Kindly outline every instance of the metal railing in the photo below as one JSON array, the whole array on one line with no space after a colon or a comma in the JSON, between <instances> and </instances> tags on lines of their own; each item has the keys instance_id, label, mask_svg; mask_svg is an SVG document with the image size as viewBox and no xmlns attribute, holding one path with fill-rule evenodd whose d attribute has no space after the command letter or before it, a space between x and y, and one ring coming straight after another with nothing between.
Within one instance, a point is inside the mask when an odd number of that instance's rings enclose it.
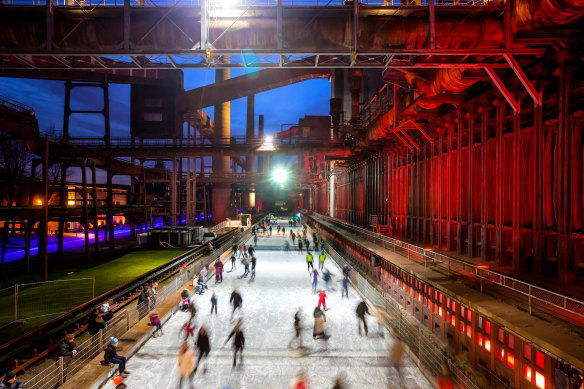
<instances>
[{"instance_id":1,"label":"metal railing","mask_svg":"<svg viewBox=\"0 0 584 389\"><path fill-rule=\"evenodd\" d=\"M360 272L352 271L350 275L350 280L354 288L358 290L373 304L382 306L391 318L390 320L385 319L382 324L390 329L408 347L409 353L413 360L428 379L434 379L442 374L442 364L448 364L456 388L469 389L478 389L477 385L456 366L452 362L444 345L439 342L430 331L413 316L404 310L401 304L394 297L394 291L402 291L401 287L393 282L386 283L387 288L382 290L377 286L370 283ZM342 253L350 257L349 253L336 242L325 241L325 248L330 258L342 269L346 264L354 268L356 267L341 254Z\"/></svg>"},{"instance_id":2,"label":"metal railing","mask_svg":"<svg viewBox=\"0 0 584 389\"><path fill-rule=\"evenodd\" d=\"M201 7L201 0L131 0L130 5L136 7ZM123 6L125 0L53 0L54 6L75 7L100 7ZM359 0L359 6L392 7L401 7L406 6L410 7L423 6L428 6L428 0ZM352 7L352 0L282 0L282 6L319 6ZM247 7L274 7L278 5L277 0L240 0L229 3L230 7L236 7L244 9ZM439 0L434 3L439 6L480 6L491 5L492 1L486 0ZM47 5L47 0L4 0L0 6L7 5L26 6L43 5ZM217 8L219 9L223 8L221 0L207 0L207 7L210 9Z\"/></svg>"},{"instance_id":3,"label":"metal railing","mask_svg":"<svg viewBox=\"0 0 584 389\"><path fill-rule=\"evenodd\" d=\"M124 310L109 321L107 327L78 345L77 354L71 358L60 357L57 361L24 383L25 389L50 389L60 386L75 374L90 361L104 351L110 337L120 338L136 324L173 294L182 289L185 284L191 280L194 274L198 274L205 265L213 263L218 256L231 249L234 243L248 240L251 235L251 228L242 233L236 234L218 248L191 264L182 272L160 289L154 298L146 302ZM168 316L161 320L168 319Z\"/></svg>"},{"instance_id":4,"label":"metal railing","mask_svg":"<svg viewBox=\"0 0 584 389\"><path fill-rule=\"evenodd\" d=\"M34 112L32 108L32 107L26 105L22 103L4 96L0 96L0 105L4 106L13 110L15 110L21 113L29 113Z\"/></svg>"},{"instance_id":5,"label":"metal railing","mask_svg":"<svg viewBox=\"0 0 584 389\"><path fill-rule=\"evenodd\" d=\"M584 318L584 302L574 298L542 288L538 286L489 269L476 264L442 254L389 237L374 233L363 228L355 226L337 219L304 210L304 213L315 216L344 229L370 242L391 250L396 253L415 261L419 262L428 267L439 268L447 272L448 276L454 275L465 276L468 281L468 276L474 277L479 285L482 292L485 287L495 287L503 291L512 292L512 297L522 303L528 304L530 314L534 306L544 311L554 314L561 314L566 320Z\"/></svg>"}]
</instances>

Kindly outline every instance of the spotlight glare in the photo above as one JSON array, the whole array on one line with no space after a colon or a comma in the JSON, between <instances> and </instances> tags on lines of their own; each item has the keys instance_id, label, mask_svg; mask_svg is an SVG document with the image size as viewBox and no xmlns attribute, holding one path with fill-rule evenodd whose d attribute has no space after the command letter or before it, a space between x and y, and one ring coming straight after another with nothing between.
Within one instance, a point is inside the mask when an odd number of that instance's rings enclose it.
<instances>
[{"instance_id":1,"label":"spotlight glare","mask_svg":"<svg viewBox=\"0 0 584 389\"><path fill-rule=\"evenodd\" d=\"M278 169L274 171L273 176L274 181L280 184L284 184L288 177L288 175L287 171L281 168L278 168Z\"/></svg>"}]
</instances>

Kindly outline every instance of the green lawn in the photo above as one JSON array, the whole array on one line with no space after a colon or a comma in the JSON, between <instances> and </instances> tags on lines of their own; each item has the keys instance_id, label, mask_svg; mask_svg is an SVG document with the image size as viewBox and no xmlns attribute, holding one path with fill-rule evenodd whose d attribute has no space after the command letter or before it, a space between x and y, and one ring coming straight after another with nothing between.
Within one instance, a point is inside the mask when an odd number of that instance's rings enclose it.
<instances>
[{"instance_id":1,"label":"green lawn","mask_svg":"<svg viewBox=\"0 0 584 389\"><path fill-rule=\"evenodd\" d=\"M55 261L49 276L49 280L61 280L83 278L95 278L95 297L138 276L168 261L173 257L183 253L185 249L167 249L163 250L137 250L112 259L107 253L99 257L102 258L92 262L84 260ZM67 311L91 298L91 280L81 283L75 282L69 283L50 283L22 289L19 293L19 312L26 317L42 315L49 315L26 320L22 323L11 325L0 330L0 342L4 342L28 331L54 317L51 313ZM8 290L0 295L0 327L13 319L14 315L14 301L12 292ZM24 283L37 281L35 276L28 276L20 274L9 279L13 283ZM2 286L8 286L5 281Z\"/></svg>"}]
</instances>

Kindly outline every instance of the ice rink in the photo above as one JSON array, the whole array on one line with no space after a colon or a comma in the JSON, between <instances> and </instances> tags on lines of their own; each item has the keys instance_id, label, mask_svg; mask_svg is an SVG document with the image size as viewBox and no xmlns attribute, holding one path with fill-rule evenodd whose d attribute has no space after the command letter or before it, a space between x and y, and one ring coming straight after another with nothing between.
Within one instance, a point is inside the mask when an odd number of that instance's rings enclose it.
<instances>
[{"instance_id":1,"label":"ice rink","mask_svg":"<svg viewBox=\"0 0 584 389\"><path fill-rule=\"evenodd\" d=\"M269 388L287 388L292 378L302 369L308 376L311 388L332 388L334 378L342 373L347 388L401 388L395 369L388 367L388 352L393 342L386 329L381 336L381 329L373 316L368 316L369 337L359 336L355 309L360 300L358 293L349 286L349 299L341 299L341 272L328 257L324 264L334 275L332 283L337 290L328 290L326 315L330 337L327 350L323 340L313 340L312 335L314 320L312 314L319 298L311 291L311 278L307 270L305 252L301 255L296 251L285 252L282 248L285 239L274 230L272 237L258 237L256 279L252 283L249 278L239 278L243 271L243 265L237 260L237 269L230 273L231 261L225 262L224 283L215 284L214 276L208 283L209 288L204 294L193 296L198 310L196 320L197 326L206 325L211 341L211 353L207 359L203 359L194 379L194 387L210 389ZM179 384L177 354L182 340L178 334L180 328L190 316L187 312L177 312L163 327L164 336L150 339L129 361L127 368L132 372L125 382L129 388L177 388ZM238 312L232 320L229 299L233 287L237 287L243 299L243 308L239 314L243 320L243 332L246 339L243 364L233 369L232 338L226 346L225 340L233 328ZM303 311L303 340L309 354L300 358L287 346L293 335L293 317L299 306ZM404 356L402 371L408 388L433 388L408 357ZM210 298L214 290L218 298L218 316L210 316ZM324 288L324 282L319 278L318 288ZM289 242L289 229L286 225L286 236ZM313 262L318 268L318 254ZM111 382L105 387L113 388Z\"/></svg>"}]
</instances>

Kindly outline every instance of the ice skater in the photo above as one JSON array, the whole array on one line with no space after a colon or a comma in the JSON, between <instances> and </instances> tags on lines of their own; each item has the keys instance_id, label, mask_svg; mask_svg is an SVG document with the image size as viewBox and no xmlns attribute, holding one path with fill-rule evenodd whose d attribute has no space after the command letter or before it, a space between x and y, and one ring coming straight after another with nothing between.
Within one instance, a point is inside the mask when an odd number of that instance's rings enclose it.
<instances>
[{"instance_id":1,"label":"ice skater","mask_svg":"<svg viewBox=\"0 0 584 389\"><path fill-rule=\"evenodd\" d=\"M347 277L348 278L350 273L350 269L348 265L346 264L343 269L343 273L344 277Z\"/></svg>"},{"instance_id":2,"label":"ice skater","mask_svg":"<svg viewBox=\"0 0 584 389\"><path fill-rule=\"evenodd\" d=\"M253 246L254 245L250 245L248 249L248 253L250 257L254 255L256 250L255 249Z\"/></svg>"},{"instance_id":3,"label":"ice skater","mask_svg":"<svg viewBox=\"0 0 584 389\"><path fill-rule=\"evenodd\" d=\"M313 262L313 257L311 253L309 251L306 256L307 268L308 272L312 271L311 270L311 267L314 271Z\"/></svg>"},{"instance_id":4,"label":"ice skater","mask_svg":"<svg viewBox=\"0 0 584 389\"><path fill-rule=\"evenodd\" d=\"M251 280L255 280L255 274L257 259L256 257L252 255L251 260Z\"/></svg>"},{"instance_id":5,"label":"ice skater","mask_svg":"<svg viewBox=\"0 0 584 389\"><path fill-rule=\"evenodd\" d=\"M301 319L302 311L299 307L294 316L294 322L293 327L295 332L295 336L291 339L288 345L288 348L290 348L295 339L297 342L297 346L298 350L303 348L302 343L302 332Z\"/></svg>"},{"instance_id":6,"label":"ice skater","mask_svg":"<svg viewBox=\"0 0 584 389\"><path fill-rule=\"evenodd\" d=\"M396 371L398 375L401 387L405 389L405 382L402 374L401 367L402 359L404 351L404 347L399 337L396 336L394 344L390 351L390 368L393 367Z\"/></svg>"},{"instance_id":7,"label":"ice skater","mask_svg":"<svg viewBox=\"0 0 584 389\"><path fill-rule=\"evenodd\" d=\"M242 302L242 298L238 291L237 292L237 288L234 288L231 295L230 300L230 304L232 304L233 308L231 316L232 318L235 311L238 307L241 311Z\"/></svg>"},{"instance_id":8,"label":"ice skater","mask_svg":"<svg viewBox=\"0 0 584 389\"><path fill-rule=\"evenodd\" d=\"M299 238L298 241L298 250L300 255L302 254L303 248L303 243L301 238Z\"/></svg>"},{"instance_id":9,"label":"ice skater","mask_svg":"<svg viewBox=\"0 0 584 389\"><path fill-rule=\"evenodd\" d=\"M324 339L326 343L330 336L326 334L327 325L326 322L326 317L323 311L316 307L313 314L314 318L314 322L313 339Z\"/></svg>"},{"instance_id":10,"label":"ice skater","mask_svg":"<svg viewBox=\"0 0 584 389\"><path fill-rule=\"evenodd\" d=\"M289 385L289 389L309 389L310 387L309 382L304 371L300 371L291 381Z\"/></svg>"},{"instance_id":11,"label":"ice skater","mask_svg":"<svg viewBox=\"0 0 584 389\"><path fill-rule=\"evenodd\" d=\"M234 352L233 368L237 367L236 366L237 355L238 351L240 355L240 364L243 364L243 351L245 344L245 338L243 333L241 329L242 322L243 321L239 320L225 342L225 345L233 336L234 338L233 346Z\"/></svg>"},{"instance_id":12,"label":"ice skater","mask_svg":"<svg viewBox=\"0 0 584 389\"><path fill-rule=\"evenodd\" d=\"M183 336L183 340L186 341L190 338L188 337L194 336L194 329L195 329L193 320L187 320L183 325L179 331L179 339L182 335Z\"/></svg>"},{"instance_id":13,"label":"ice skater","mask_svg":"<svg viewBox=\"0 0 584 389\"><path fill-rule=\"evenodd\" d=\"M242 260L242 262L244 266L244 273L239 277L242 278L246 277L249 273L249 268L250 260L249 255L247 252Z\"/></svg>"},{"instance_id":14,"label":"ice skater","mask_svg":"<svg viewBox=\"0 0 584 389\"><path fill-rule=\"evenodd\" d=\"M222 283L223 279L222 275L223 271L223 264L219 258L217 258L214 265L215 267L216 284L217 283Z\"/></svg>"},{"instance_id":15,"label":"ice skater","mask_svg":"<svg viewBox=\"0 0 584 389\"><path fill-rule=\"evenodd\" d=\"M332 276L331 272L327 269L326 268L323 272L323 279L325 282L325 288L333 291L336 290L330 283L331 279L332 281Z\"/></svg>"},{"instance_id":16,"label":"ice skater","mask_svg":"<svg viewBox=\"0 0 584 389\"><path fill-rule=\"evenodd\" d=\"M318 275L319 275L317 270L315 269L313 269L312 276L312 290L314 294L316 293L316 289L318 280Z\"/></svg>"},{"instance_id":17,"label":"ice skater","mask_svg":"<svg viewBox=\"0 0 584 389\"><path fill-rule=\"evenodd\" d=\"M319 270L322 270L324 267L325 258L326 258L324 251L322 251L319 256Z\"/></svg>"},{"instance_id":18,"label":"ice skater","mask_svg":"<svg viewBox=\"0 0 584 389\"><path fill-rule=\"evenodd\" d=\"M233 254L232 252L231 259L230 257L231 261L232 267L230 271L233 271L236 267L236 256L235 251Z\"/></svg>"},{"instance_id":19,"label":"ice skater","mask_svg":"<svg viewBox=\"0 0 584 389\"><path fill-rule=\"evenodd\" d=\"M341 279L342 285L342 298L344 297L348 298L348 287L349 281L348 277L343 277L342 281Z\"/></svg>"},{"instance_id":20,"label":"ice skater","mask_svg":"<svg viewBox=\"0 0 584 389\"><path fill-rule=\"evenodd\" d=\"M210 313L212 316L214 310L216 315L217 315L217 298L215 292L213 292L213 293L210 300L211 304L211 309Z\"/></svg>"},{"instance_id":21,"label":"ice skater","mask_svg":"<svg viewBox=\"0 0 584 389\"><path fill-rule=\"evenodd\" d=\"M205 289L208 289L207 282L207 276L208 272L209 264L207 264L201 269L200 274Z\"/></svg>"},{"instance_id":22,"label":"ice skater","mask_svg":"<svg viewBox=\"0 0 584 389\"><path fill-rule=\"evenodd\" d=\"M196 367L194 351L189 347L188 342L184 341L182 344L178 354L178 358L179 374L180 379L179 384L179 388L182 388L184 380L188 378L189 385L192 386L193 377L196 371Z\"/></svg>"},{"instance_id":23,"label":"ice skater","mask_svg":"<svg viewBox=\"0 0 584 389\"><path fill-rule=\"evenodd\" d=\"M358 319L358 332L360 336L362 335L361 326L361 321L363 324L364 329L365 333L365 336L368 336L368 329L366 320L365 315L371 315L369 311L368 307L365 301L363 299L358 305L356 310L356 314Z\"/></svg>"},{"instance_id":24,"label":"ice skater","mask_svg":"<svg viewBox=\"0 0 584 389\"><path fill-rule=\"evenodd\" d=\"M247 246L244 244L241 251L241 257L243 258L247 252Z\"/></svg>"},{"instance_id":25,"label":"ice skater","mask_svg":"<svg viewBox=\"0 0 584 389\"><path fill-rule=\"evenodd\" d=\"M156 328L152 335L153 337L162 336L163 334L161 326L161 322L157 313L153 312L150 315L150 322L153 327L157 327Z\"/></svg>"},{"instance_id":26,"label":"ice skater","mask_svg":"<svg viewBox=\"0 0 584 389\"><path fill-rule=\"evenodd\" d=\"M206 330L206 328L203 324L199 330L197 338L195 344L197 347L198 351L197 368L195 368L195 372L197 369L199 365L200 367L200 362L203 357L208 357L210 350L210 346L209 337Z\"/></svg>"},{"instance_id":27,"label":"ice skater","mask_svg":"<svg viewBox=\"0 0 584 389\"><path fill-rule=\"evenodd\" d=\"M319 297L318 306L320 309L321 305L323 306L323 310L325 311L327 310L326 305L326 298L328 297L325 292L324 289L321 289L319 293Z\"/></svg>"}]
</instances>

